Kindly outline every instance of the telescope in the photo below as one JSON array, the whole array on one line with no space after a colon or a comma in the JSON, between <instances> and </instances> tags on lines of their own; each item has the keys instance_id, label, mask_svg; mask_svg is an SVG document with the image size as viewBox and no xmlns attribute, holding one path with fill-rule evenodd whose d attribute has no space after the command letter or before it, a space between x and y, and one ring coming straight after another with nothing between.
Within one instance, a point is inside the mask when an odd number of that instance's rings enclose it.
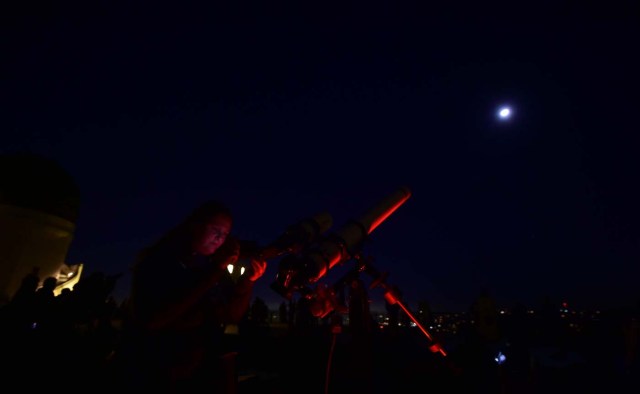
<instances>
[{"instance_id":1,"label":"telescope","mask_svg":"<svg viewBox=\"0 0 640 394\"><path fill-rule=\"evenodd\" d=\"M363 244L375 229L380 225L411 197L411 191L406 187L401 187L357 218L349 221L337 231L324 235L332 223L330 216L317 215L292 226L280 237L269 246L263 249L263 258L285 255L280 261L275 281L271 284L271 288L286 299L291 300L294 293L298 292L307 299L311 300L310 311L316 317L323 318L336 309L335 288L342 285L363 271L373 278L370 288L379 287L383 289L386 302L397 305L402 309L431 343L429 351L446 356L446 352L407 307L395 289L386 282L387 273L379 272L368 259L362 258L361 251ZM356 261L356 267L341 278L334 287L316 286L315 291L309 288L337 265L352 259Z\"/></svg>"},{"instance_id":2,"label":"telescope","mask_svg":"<svg viewBox=\"0 0 640 394\"><path fill-rule=\"evenodd\" d=\"M280 261L275 281L271 284L271 288L289 301L297 291L306 296L312 294L308 286L315 283L337 265L356 257L360 252L363 244L372 232L410 198L412 192L406 187L402 187L386 197L359 217L349 221L340 229L327 235L322 234L332 222L326 216L320 215L290 228L288 232L270 247L265 248L271 256L278 255L273 250L283 250L282 246L272 247L283 243L283 239L293 239L296 246L288 249L292 253L278 253L284 256ZM306 247L300 247L299 239L305 241ZM301 236L292 234L306 234Z\"/></svg>"},{"instance_id":3,"label":"telescope","mask_svg":"<svg viewBox=\"0 0 640 394\"><path fill-rule=\"evenodd\" d=\"M318 240L321 235L331 228L333 221L332 216L325 212L323 212L302 220L288 227L282 235L261 250L259 254L262 259L267 260L287 254L297 254L302 252L302 250Z\"/></svg>"}]
</instances>

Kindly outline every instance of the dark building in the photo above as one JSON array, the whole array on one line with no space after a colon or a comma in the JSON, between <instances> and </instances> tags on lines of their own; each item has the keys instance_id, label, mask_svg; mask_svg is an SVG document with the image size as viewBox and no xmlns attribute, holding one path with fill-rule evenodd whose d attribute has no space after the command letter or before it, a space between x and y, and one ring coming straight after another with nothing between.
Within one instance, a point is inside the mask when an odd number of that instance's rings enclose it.
<instances>
[{"instance_id":1,"label":"dark building","mask_svg":"<svg viewBox=\"0 0 640 394\"><path fill-rule=\"evenodd\" d=\"M27 154L0 155L0 304L6 303L13 295L19 286L23 277L36 270L41 281L50 276L58 279L57 293L63 288L72 286L78 280L82 270L82 264L71 266L66 265L66 256L74 235L80 200L79 190L72 177L55 161L39 156Z\"/></svg>"}]
</instances>

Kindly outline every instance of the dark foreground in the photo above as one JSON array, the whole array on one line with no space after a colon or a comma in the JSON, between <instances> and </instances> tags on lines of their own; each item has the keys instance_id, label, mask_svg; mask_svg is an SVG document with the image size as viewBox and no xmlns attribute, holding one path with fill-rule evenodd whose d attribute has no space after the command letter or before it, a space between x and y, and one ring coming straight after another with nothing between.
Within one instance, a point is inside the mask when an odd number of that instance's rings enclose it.
<instances>
[{"instance_id":1,"label":"dark foreground","mask_svg":"<svg viewBox=\"0 0 640 394\"><path fill-rule=\"evenodd\" d=\"M233 372L237 393L283 394L304 393L394 393L409 392L464 393L596 393L640 392L637 359L632 365L624 364L624 354L605 338L583 342L580 348L531 344L526 346L505 342L488 343L458 336L443 341L448 353L447 357L429 352L428 341L417 329L408 327L393 333L380 329L369 335L355 335L345 328L334 334L330 326L313 327L305 331L293 331L284 325L275 324L256 327L247 326L238 333L225 336L229 367ZM108 357L119 339L117 330L88 330L84 334L75 330L73 336L60 336L41 343L35 331L27 335L15 336L7 330L3 336L3 381L18 390L62 389L67 392L105 391L110 385ZM503 363L497 363L498 351L507 356Z\"/></svg>"},{"instance_id":2,"label":"dark foreground","mask_svg":"<svg viewBox=\"0 0 640 394\"><path fill-rule=\"evenodd\" d=\"M328 326L303 335L291 335L276 328L265 329L262 333L254 333L249 340L238 341L237 368L239 378L238 389L239 393L370 393L411 392L466 393L597 393L640 392L637 366L624 367L620 359L599 344L593 344L593 349L579 353L569 348L535 346L518 350L515 345L499 342L491 344L453 338L447 343L448 353L446 357L429 352L427 341L417 329L406 329L393 334L378 331L368 338L357 337L345 331L334 336ZM502 363L495 362L498 351L508 356Z\"/></svg>"}]
</instances>

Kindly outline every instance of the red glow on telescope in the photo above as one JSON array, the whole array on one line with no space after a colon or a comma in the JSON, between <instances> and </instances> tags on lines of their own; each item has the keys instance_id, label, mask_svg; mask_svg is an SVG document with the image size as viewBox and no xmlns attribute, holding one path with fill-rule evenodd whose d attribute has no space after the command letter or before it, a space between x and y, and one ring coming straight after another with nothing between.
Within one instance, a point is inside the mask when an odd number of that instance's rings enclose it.
<instances>
[{"instance_id":1,"label":"red glow on telescope","mask_svg":"<svg viewBox=\"0 0 640 394\"><path fill-rule=\"evenodd\" d=\"M408 190L404 190L404 196L391 206L378 217L374 220L368 230L368 234L370 234L382 223L410 198L411 194Z\"/></svg>"}]
</instances>

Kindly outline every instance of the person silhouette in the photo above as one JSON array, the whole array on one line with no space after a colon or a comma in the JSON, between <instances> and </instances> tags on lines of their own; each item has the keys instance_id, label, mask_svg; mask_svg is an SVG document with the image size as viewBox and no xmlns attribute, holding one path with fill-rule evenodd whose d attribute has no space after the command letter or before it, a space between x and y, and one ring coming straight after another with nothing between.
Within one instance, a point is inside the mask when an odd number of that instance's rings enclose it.
<instances>
[{"instance_id":1,"label":"person silhouette","mask_svg":"<svg viewBox=\"0 0 640 394\"><path fill-rule=\"evenodd\" d=\"M231 211L219 201L208 201L196 209L181 223L152 245L142 251L133 267L128 316L123 335L120 360L129 360L121 378L135 388L165 393L214 392L235 392L233 374L232 361L222 353L222 339L225 325L239 323L248 309L254 284L263 274L266 268L266 262L251 256L245 275L232 281L227 272L227 265L236 263L241 253L240 242L230 235L232 224Z\"/></svg>"}]
</instances>

